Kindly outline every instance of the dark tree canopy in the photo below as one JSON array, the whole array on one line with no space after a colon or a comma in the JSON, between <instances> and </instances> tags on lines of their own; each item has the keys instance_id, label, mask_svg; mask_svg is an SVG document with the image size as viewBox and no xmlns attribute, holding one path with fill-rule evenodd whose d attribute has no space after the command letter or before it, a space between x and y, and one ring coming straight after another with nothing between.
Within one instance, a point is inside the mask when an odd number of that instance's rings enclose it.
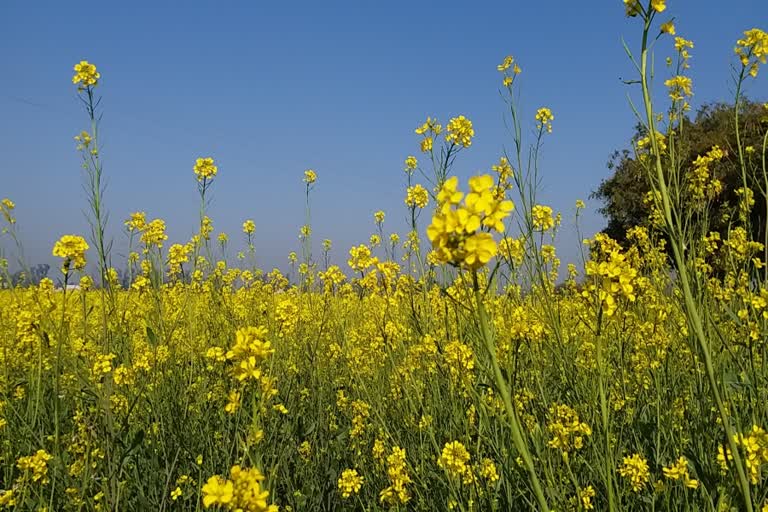
<instances>
[{"instance_id":1,"label":"dark tree canopy","mask_svg":"<svg viewBox=\"0 0 768 512\"><path fill-rule=\"evenodd\" d=\"M718 145L727 152L727 156L712 168L714 176L722 182L723 191L711 204L708 213L712 229L720 231L727 229L729 208L737 202L736 190L743 186L736 140L734 104L710 103L700 108L693 117L684 123L684 134L680 151L683 175L691 171L693 162L698 156L707 153L713 146ZM633 149L622 149L613 153L607 165L613 175L603 180L591 197L601 200L602 206L599 210L607 219L608 223L603 232L621 242L625 242L627 230L638 225L648 225L649 208L643 202L650 187L645 169L636 159ZM754 152L745 155L749 168L748 186L754 190L756 203L752 211L751 223L755 239L762 240L765 227L765 204L760 190L764 185L760 162L765 131L768 127L768 112L761 103L742 100L740 120L742 147L752 146ZM645 136L643 128L637 125L633 141Z\"/></svg>"}]
</instances>

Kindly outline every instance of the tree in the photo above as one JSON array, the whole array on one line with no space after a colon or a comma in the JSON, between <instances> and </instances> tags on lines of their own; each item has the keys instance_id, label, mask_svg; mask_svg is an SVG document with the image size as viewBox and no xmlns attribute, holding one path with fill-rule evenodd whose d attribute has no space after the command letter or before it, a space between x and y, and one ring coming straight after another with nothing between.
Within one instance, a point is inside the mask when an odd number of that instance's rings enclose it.
<instances>
[{"instance_id":1,"label":"tree","mask_svg":"<svg viewBox=\"0 0 768 512\"><path fill-rule=\"evenodd\" d=\"M733 104L711 103L701 107L692 119L687 119L684 125L684 134L676 140L683 140L682 146L678 147L683 163L682 171L684 175L692 171L692 164L698 155L703 155L716 145L726 151L727 156L712 167L713 177L721 181L723 189L716 199L710 203L707 213L711 229L723 233L727 230L733 207L738 201L736 190L743 186L736 140ZM607 165L612 172L611 176L603 180L590 197L603 201L599 212L607 218L608 224L603 232L620 242L625 242L627 230L638 225L649 226L650 207L643 202L650 189L648 178L633 149L622 149L614 152ZM763 147L763 138L768 127L768 110L760 103L742 100L740 118L741 146L755 150L744 154L748 164L748 187L753 189L756 203L752 209L751 220L753 240L763 240L766 227L766 212L764 195L758 192L766 187L760 163ZM646 135L639 124L633 137L633 144Z\"/></svg>"}]
</instances>

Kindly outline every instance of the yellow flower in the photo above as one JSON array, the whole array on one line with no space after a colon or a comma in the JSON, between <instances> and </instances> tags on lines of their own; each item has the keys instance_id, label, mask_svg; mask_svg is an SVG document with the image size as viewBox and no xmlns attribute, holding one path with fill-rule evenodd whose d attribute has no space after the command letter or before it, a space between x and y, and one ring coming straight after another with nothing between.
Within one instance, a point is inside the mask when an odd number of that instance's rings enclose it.
<instances>
[{"instance_id":1,"label":"yellow flower","mask_svg":"<svg viewBox=\"0 0 768 512\"><path fill-rule=\"evenodd\" d=\"M141 231L145 228L146 224L146 216L145 212L134 212L124 223L129 232Z\"/></svg>"},{"instance_id":2,"label":"yellow flower","mask_svg":"<svg viewBox=\"0 0 768 512\"><path fill-rule=\"evenodd\" d=\"M768 33L760 29L754 28L744 32L745 37L738 40L734 50L737 56L739 57L743 67L747 70L749 75L753 77L757 77L759 64L766 64L766 60L768 55Z\"/></svg>"},{"instance_id":3,"label":"yellow flower","mask_svg":"<svg viewBox=\"0 0 768 512\"><path fill-rule=\"evenodd\" d=\"M477 233L465 239L464 248L466 254L464 258L464 263L468 268L476 269L481 267L488 263L497 253L497 245L492 236L488 233Z\"/></svg>"},{"instance_id":4,"label":"yellow flower","mask_svg":"<svg viewBox=\"0 0 768 512\"><path fill-rule=\"evenodd\" d=\"M168 262L169 266L178 270L178 266L189 261L188 255L192 247L185 245L177 244L173 244L169 249Z\"/></svg>"},{"instance_id":5,"label":"yellow flower","mask_svg":"<svg viewBox=\"0 0 768 512\"><path fill-rule=\"evenodd\" d=\"M415 156L409 155L405 160L405 168L406 172L411 172L417 168L418 166L418 162Z\"/></svg>"},{"instance_id":6,"label":"yellow flower","mask_svg":"<svg viewBox=\"0 0 768 512\"><path fill-rule=\"evenodd\" d=\"M688 467L688 462L686 458L681 456L673 465L662 468L663 475L668 479L677 480L682 480L686 487L696 489L699 485L698 481L690 478Z\"/></svg>"},{"instance_id":7,"label":"yellow flower","mask_svg":"<svg viewBox=\"0 0 768 512\"><path fill-rule=\"evenodd\" d=\"M625 456L619 470L620 475L628 480L634 492L639 492L647 483L649 479L649 468L646 460L641 455L636 453L631 456Z\"/></svg>"},{"instance_id":8,"label":"yellow flower","mask_svg":"<svg viewBox=\"0 0 768 512\"><path fill-rule=\"evenodd\" d=\"M202 488L203 496L203 503L206 509L214 505L228 505L232 502L234 495L234 485L232 481L224 479L218 476L212 476Z\"/></svg>"},{"instance_id":9,"label":"yellow flower","mask_svg":"<svg viewBox=\"0 0 768 512\"><path fill-rule=\"evenodd\" d=\"M595 495L596 493L593 487L590 485L582 489L579 493L579 498L584 509L585 510L591 510L595 508L591 500Z\"/></svg>"},{"instance_id":10,"label":"yellow flower","mask_svg":"<svg viewBox=\"0 0 768 512\"><path fill-rule=\"evenodd\" d=\"M75 74L72 79L72 84L77 84L80 89L88 87L94 87L97 85L101 75L98 73L95 65L84 60L74 65Z\"/></svg>"},{"instance_id":11,"label":"yellow flower","mask_svg":"<svg viewBox=\"0 0 768 512\"><path fill-rule=\"evenodd\" d=\"M669 21L661 24L661 25L660 29L662 33L665 33L674 36L676 33L675 26L672 20Z\"/></svg>"},{"instance_id":12,"label":"yellow flower","mask_svg":"<svg viewBox=\"0 0 768 512\"><path fill-rule=\"evenodd\" d=\"M255 230L255 224L253 220L248 219L243 223L242 228L244 233L248 235L254 234Z\"/></svg>"},{"instance_id":13,"label":"yellow flower","mask_svg":"<svg viewBox=\"0 0 768 512\"><path fill-rule=\"evenodd\" d=\"M664 85L669 88L669 95L672 100L677 101L682 100L686 97L690 97L692 94L692 80L688 77L679 75L665 81Z\"/></svg>"},{"instance_id":14,"label":"yellow flower","mask_svg":"<svg viewBox=\"0 0 768 512\"><path fill-rule=\"evenodd\" d=\"M548 133L552 133L552 125L551 123L554 117L550 109L546 107L543 107L539 109L538 108L535 118L536 121L538 121L537 128L538 130L546 129Z\"/></svg>"},{"instance_id":15,"label":"yellow flower","mask_svg":"<svg viewBox=\"0 0 768 512\"><path fill-rule=\"evenodd\" d=\"M652 9L659 13L663 12L666 8L666 0L651 0L651 5Z\"/></svg>"},{"instance_id":16,"label":"yellow flower","mask_svg":"<svg viewBox=\"0 0 768 512\"><path fill-rule=\"evenodd\" d=\"M317 179L317 175L315 171L311 169L309 169L304 172L304 176L303 181L309 185L314 183Z\"/></svg>"},{"instance_id":17,"label":"yellow flower","mask_svg":"<svg viewBox=\"0 0 768 512\"><path fill-rule=\"evenodd\" d=\"M406 206L417 208L424 208L427 206L429 198L427 190L421 184L418 184L408 187L405 202Z\"/></svg>"},{"instance_id":18,"label":"yellow flower","mask_svg":"<svg viewBox=\"0 0 768 512\"><path fill-rule=\"evenodd\" d=\"M540 205L535 205L532 209L532 220L534 229L542 231L546 231L550 229L554 226L554 220L552 216L552 207Z\"/></svg>"},{"instance_id":19,"label":"yellow flower","mask_svg":"<svg viewBox=\"0 0 768 512\"><path fill-rule=\"evenodd\" d=\"M213 158L209 157L203 158L198 158L193 168L194 172L197 177L198 181L209 180L216 176L218 169L214 162Z\"/></svg>"},{"instance_id":20,"label":"yellow flower","mask_svg":"<svg viewBox=\"0 0 768 512\"><path fill-rule=\"evenodd\" d=\"M86 263L85 252L90 248L83 237L75 235L63 235L55 244L52 252L53 256L64 258L64 264L62 270L66 274L71 266L77 269L83 269Z\"/></svg>"},{"instance_id":21,"label":"yellow flower","mask_svg":"<svg viewBox=\"0 0 768 512\"><path fill-rule=\"evenodd\" d=\"M19 458L17 462L17 467L24 472L32 471L32 482L40 482L44 484L48 482L48 468L47 464L53 457L44 450L39 450L33 455L27 456Z\"/></svg>"},{"instance_id":22,"label":"yellow flower","mask_svg":"<svg viewBox=\"0 0 768 512\"><path fill-rule=\"evenodd\" d=\"M459 203L463 196L462 192L458 191L458 178L454 176L445 181L440 191L437 196L437 201L441 204L449 204L454 205Z\"/></svg>"},{"instance_id":23,"label":"yellow flower","mask_svg":"<svg viewBox=\"0 0 768 512\"><path fill-rule=\"evenodd\" d=\"M510 55L509 55L507 56L506 56L501 64L496 67L499 72L503 72L510 68L514 62L514 58Z\"/></svg>"},{"instance_id":24,"label":"yellow flower","mask_svg":"<svg viewBox=\"0 0 768 512\"><path fill-rule=\"evenodd\" d=\"M451 119L448 124L446 130L446 141L466 147L471 146L472 140L475 134L473 127L472 122L464 116L462 115Z\"/></svg>"},{"instance_id":25,"label":"yellow flower","mask_svg":"<svg viewBox=\"0 0 768 512\"><path fill-rule=\"evenodd\" d=\"M500 479L495 463L489 458L485 458L480 462L478 474L485 479L490 483L494 483Z\"/></svg>"},{"instance_id":26,"label":"yellow flower","mask_svg":"<svg viewBox=\"0 0 768 512\"><path fill-rule=\"evenodd\" d=\"M470 455L463 444L458 441L445 443L441 454L437 460L438 466L448 473L449 476L458 477L464 476L469 470L468 463L470 459Z\"/></svg>"},{"instance_id":27,"label":"yellow flower","mask_svg":"<svg viewBox=\"0 0 768 512\"><path fill-rule=\"evenodd\" d=\"M153 245L161 248L164 241L168 239L168 237L165 232L165 222L161 219L155 219L145 225L141 236L141 240L148 248Z\"/></svg>"},{"instance_id":28,"label":"yellow flower","mask_svg":"<svg viewBox=\"0 0 768 512\"><path fill-rule=\"evenodd\" d=\"M343 498L349 498L350 496L359 492L364 481L364 478L354 469L345 469L342 473L341 477L338 480L338 487L341 492Z\"/></svg>"}]
</instances>

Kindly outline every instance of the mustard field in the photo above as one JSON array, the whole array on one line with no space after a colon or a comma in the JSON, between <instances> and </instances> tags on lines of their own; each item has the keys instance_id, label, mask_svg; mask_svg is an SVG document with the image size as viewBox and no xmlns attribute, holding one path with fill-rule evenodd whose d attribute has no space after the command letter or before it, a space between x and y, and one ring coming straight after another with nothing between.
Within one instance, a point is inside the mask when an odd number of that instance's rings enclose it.
<instances>
[{"instance_id":1,"label":"mustard field","mask_svg":"<svg viewBox=\"0 0 768 512\"><path fill-rule=\"evenodd\" d=\"M579 262L561 264L556 247L563 218L578 220L585 203L575 200L571 211L558 213L537 200L541 143L557 134L557 115L544 106L523 117L517 89L526 64L507 56L498 66L501 91L513 141L481 174L459 181L455 172L476 136L469 117L429 118L415 128L413 152L403 163L403 205L411 225L394 233L383 210L372 217L369 243L332 252L331 240L313 245L312 192L324 177L312 170L297 173L295 193L306 197L306 220L287 270L258 269L254 234L259 219L244 220L241 234L216 233L206 207L217 183L228 178L212 158L190 156L190 174L198 183L199 230L187 241L169 241L164 221L141 212L111 212L125 218L124 233L108 233L104 185L110 169L102 165L98 69L86 60L75 64L72 82L84 104L86 126L73 144L82 159L90 233L66 234L49 246L60 266L38 284L13 283L11 276L22 243L13 198L3 199L0 275L0 508L19 511L166 510L288 511L729 510L768 511L768 345L768 277L766 240L755 237L750 212L766 205L768 105L764 105L763 147L713 145L691 162L681 158L693 81L688 74L694 43L681 37L668 19L665 0L623 0L615 16L632 16L636 33L627 55L636 66L632 105L646 134L633 141L634 157L647 176L649 221L630 230L621 242L599 232L576 249ZM751 28L735 44L736 106L741 85L755 82L768 54L768 33ZM730 158L744 179L724 232L712 230L706 213L724 189L715 169ZM110 245L116 237L128 244L128 261L120 261ZM245 246L237 256L225 257L228 244ZM740 130L736 107L733 130Z\"/></svg>"}]
</instances>

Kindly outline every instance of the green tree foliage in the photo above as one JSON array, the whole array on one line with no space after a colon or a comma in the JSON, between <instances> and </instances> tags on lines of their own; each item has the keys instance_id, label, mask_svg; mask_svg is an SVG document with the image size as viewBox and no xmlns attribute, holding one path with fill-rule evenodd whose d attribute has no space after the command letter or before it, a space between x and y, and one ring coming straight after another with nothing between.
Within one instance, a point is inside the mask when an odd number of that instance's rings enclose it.
<instances>
[{"instance_id":1,"label":"green tree foliage","mask_svg":"<svg viewBox=\"0 0 768 512\"><path fill-rule=\"evenodd\" d=\"M693 117L683 124L683 147L676 148L681 156L681 168L683 180L692 169L692 163L698 156L707 153L713 146L718 145L727 152L727 156L711 168L713 174L712 178L720 180L724 189L710 205L707 214L711 229L723 233L728 229L737 200L736 190L743 186L735 133L733 104L711 103L701 107ZM602 200L602 206L599 210L608 220L604 233L621 242L625 242L627 230L638 225L649 226L650 209L643 201L650 188L647 176L633 149L635 142L646 135L641 127L637 125L632 141L632 148L614 151L607 165L612 172L592 194L592 198ZM756 192L765 189L768 184L762 174L760 162L763 151L763 139L768 126L768 111L763 104L742 99L740 119L740 130L743 147L755 149L744 153L748 171L748 186L754 190L756 202L752 210L750 222L755 240L764 240L766 225L766 205L762 195Z\"/></svg>"}]
</instances>

